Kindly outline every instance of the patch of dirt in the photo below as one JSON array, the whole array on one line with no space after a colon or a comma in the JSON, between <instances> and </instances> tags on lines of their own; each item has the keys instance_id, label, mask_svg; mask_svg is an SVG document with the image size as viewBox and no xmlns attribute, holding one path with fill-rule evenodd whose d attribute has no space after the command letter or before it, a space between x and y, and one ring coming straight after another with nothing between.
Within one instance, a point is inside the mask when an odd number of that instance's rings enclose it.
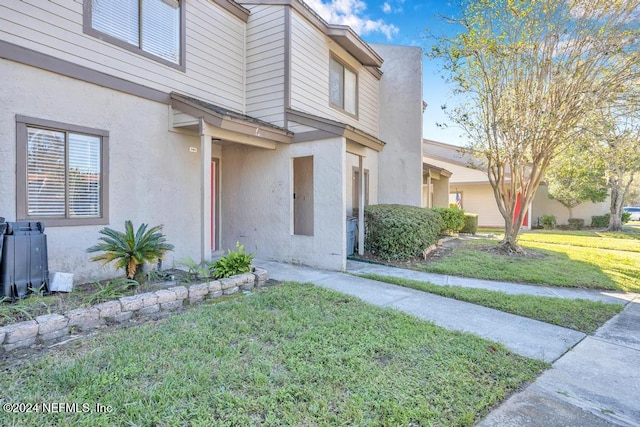
<instances>
[{"instance_id":1,"label":"patch of dirt","mask_svg":"<svg viewBox=\"0 0 640 427\"><path fill-rule=\"evenodd\" d=\"M429 264L435 262L448 255L457 247L462 244L465 239L457 237L453 237L443 239L436 245L436 249L424 256L415 257L405 261L400 261L386 260L368 252L361 256L357 254L353 256L353 260L360 260L405 268L410 268L418 264Z\"/></svg>"},{"instance_id":2,"label":"patch of dirt","mask_svg":"<svg viewBox=\"0 0 640 427\"><path fill-rule=\"evenodd\" d=\"M7 301L0 303L0 327L19 322L32 319L38 316L55 313L60 314L76 308L88 307L115 298L108 298L103 301L90 299L116 279L121 281L121 277L105 280L74 285L72 293L54 292L48 295L31 294L25 298L11 302ZM128 296L163 289L182 284L189 284L190 280L187 272L177 269L163 270L160 274L151 274L149 279L137 285L122 290L117 297Z\"/></svg>"}]
</instances>

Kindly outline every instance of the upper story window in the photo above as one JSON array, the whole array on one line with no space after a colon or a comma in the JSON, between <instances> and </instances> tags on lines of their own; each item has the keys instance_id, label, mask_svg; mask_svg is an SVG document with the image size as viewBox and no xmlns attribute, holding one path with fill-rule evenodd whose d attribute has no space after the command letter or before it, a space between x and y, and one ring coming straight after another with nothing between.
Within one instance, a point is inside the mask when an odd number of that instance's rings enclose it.
<instances>
[{"instance_id":1,"label":"upper story window","mask_svg":"<svg viewBox=\"0 0 640 427\"><path fill-rule=\"evenodd\" d=\"M334 106L340 108L353 115L357 115L357 98L358 94L357 87L357 75L354 71L332 57L330 59L330 103Z\"/></svg>"},{"instance_id":2,"label":"upper story window","mask_svg":"<svg viewBox=\"0 0 640 427\"><path fill-rule=\"evenodd\" d=\"M152 58L171 66L184 69L184 0L84 0L88 7L85 11L85 32L109 42Z\"/></svg>"},{"instance_id":3,"label":"upper story window","mask_svg":"<svg viewBox=\"0 0 640 427\"><path fill-rule=\"evenodd\" d=\"M108 132L32 118L18 117L17 128L18 157L17 162L18 173L17 192L18 196L17 215L19 220L42 220L47 225L83 225L107 223L107 174Z\"/></svg>"}]
</instances>

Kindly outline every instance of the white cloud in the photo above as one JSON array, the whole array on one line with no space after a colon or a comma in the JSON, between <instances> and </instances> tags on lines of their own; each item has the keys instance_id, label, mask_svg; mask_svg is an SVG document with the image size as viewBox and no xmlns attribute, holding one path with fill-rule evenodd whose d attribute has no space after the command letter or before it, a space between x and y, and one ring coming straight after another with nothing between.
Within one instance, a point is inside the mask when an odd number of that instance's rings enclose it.
<instances>
[{"instance_id":1,"label":"white cloud","mask_svg":"<svg viewBox=\"0 0 640 427\"><path fill-rule=\"evenodd\" d=\"M395 25L385 23L382 19L372 20L365 15L366 5L362 0L330 0L330 3L325 3L321 0L306 0L305 2L325 20L330 24L347 25L353 29L358 35L364 35L369 33L378 32L384 34L389 41L394 35L398 34L399 30ZM389 8L391 11L391 4Z\"/></svg>"},{"instance_id":2,"label":"white cloud","mask_svg":"<svg viewBox=\"0 0 640 427\"><path fill-rule=\"evenodd\" d=\"M392 9L390 4L387 2L385 2L382 7L383 12L389 14L387 13L391 13Z\"/></svg>"}]
</instances>

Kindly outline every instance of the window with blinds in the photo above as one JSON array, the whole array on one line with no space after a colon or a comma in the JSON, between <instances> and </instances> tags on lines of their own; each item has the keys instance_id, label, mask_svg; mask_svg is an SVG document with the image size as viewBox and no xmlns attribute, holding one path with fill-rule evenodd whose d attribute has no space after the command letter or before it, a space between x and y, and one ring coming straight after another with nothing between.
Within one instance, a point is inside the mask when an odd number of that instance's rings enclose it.
<instances>
[{"instance_id":1,"label":"window with blinds","mask_svg":"<svg viewBox=\"0 0 640 427\"><path fill-rule=\"evenodd\" d=\"M330 103L334 106L338 107L353 115L357 115L357 74L353 71L335 59L331 57L330 62Z\"/></svg>"},{"instance_id":2,"label":"window with blinds","mask_svg":"<svg viewBox=\"0 0 640 427\"><path fill-rule=\"evenodd\" d=\"M175 64L180 64L181 58L181 6L179 0L91 0L91 29L114 38L109 40L121 45L120 41L129 46Z\"/></svg>"},{"instance_id":3,"label":"window with blinds","mask_svg":"<svg viewBox=\"0 0 640 427\"><path fill-rule=\"evenodd\" d=\"M101 196L103 176L102 169L102 137L68 131L47 129L31 126L26 126L26 209L28 218L49 219L98 218L102 216Z\"/></svg>"}]
</instances>

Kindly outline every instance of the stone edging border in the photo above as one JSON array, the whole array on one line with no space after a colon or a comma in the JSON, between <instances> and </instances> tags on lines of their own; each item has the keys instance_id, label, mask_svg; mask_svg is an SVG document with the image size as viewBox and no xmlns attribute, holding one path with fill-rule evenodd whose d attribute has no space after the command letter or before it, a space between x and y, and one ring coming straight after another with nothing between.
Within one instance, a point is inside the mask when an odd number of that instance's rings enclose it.
<instances>
[{"instance_id":1,"label":"stone edging border","mask_svg":"<svg viewBox=\"0 0 640 427\"><path fill-rule=\"evenodd\" d=\"M194 304L202 301L206 298L211 299L219 298L225 295L232 295L244 290L248 290L265 285L268 278L268 271L254 266L253 272L234 276L228 278L193 284L189 286L174 286L166 289L125 297L84 308L72 309L62 314L51 314L38 316L34 319L0 327L0 339L1 349L6 352L21 348L28 347L36 343L50 343L69 335L71 328L76 328L81 331L87 331L105 324L115 324L124 322L136 315L142 316L164 311L176 310L186 304Z\"/></svg>"}]
</instances>

